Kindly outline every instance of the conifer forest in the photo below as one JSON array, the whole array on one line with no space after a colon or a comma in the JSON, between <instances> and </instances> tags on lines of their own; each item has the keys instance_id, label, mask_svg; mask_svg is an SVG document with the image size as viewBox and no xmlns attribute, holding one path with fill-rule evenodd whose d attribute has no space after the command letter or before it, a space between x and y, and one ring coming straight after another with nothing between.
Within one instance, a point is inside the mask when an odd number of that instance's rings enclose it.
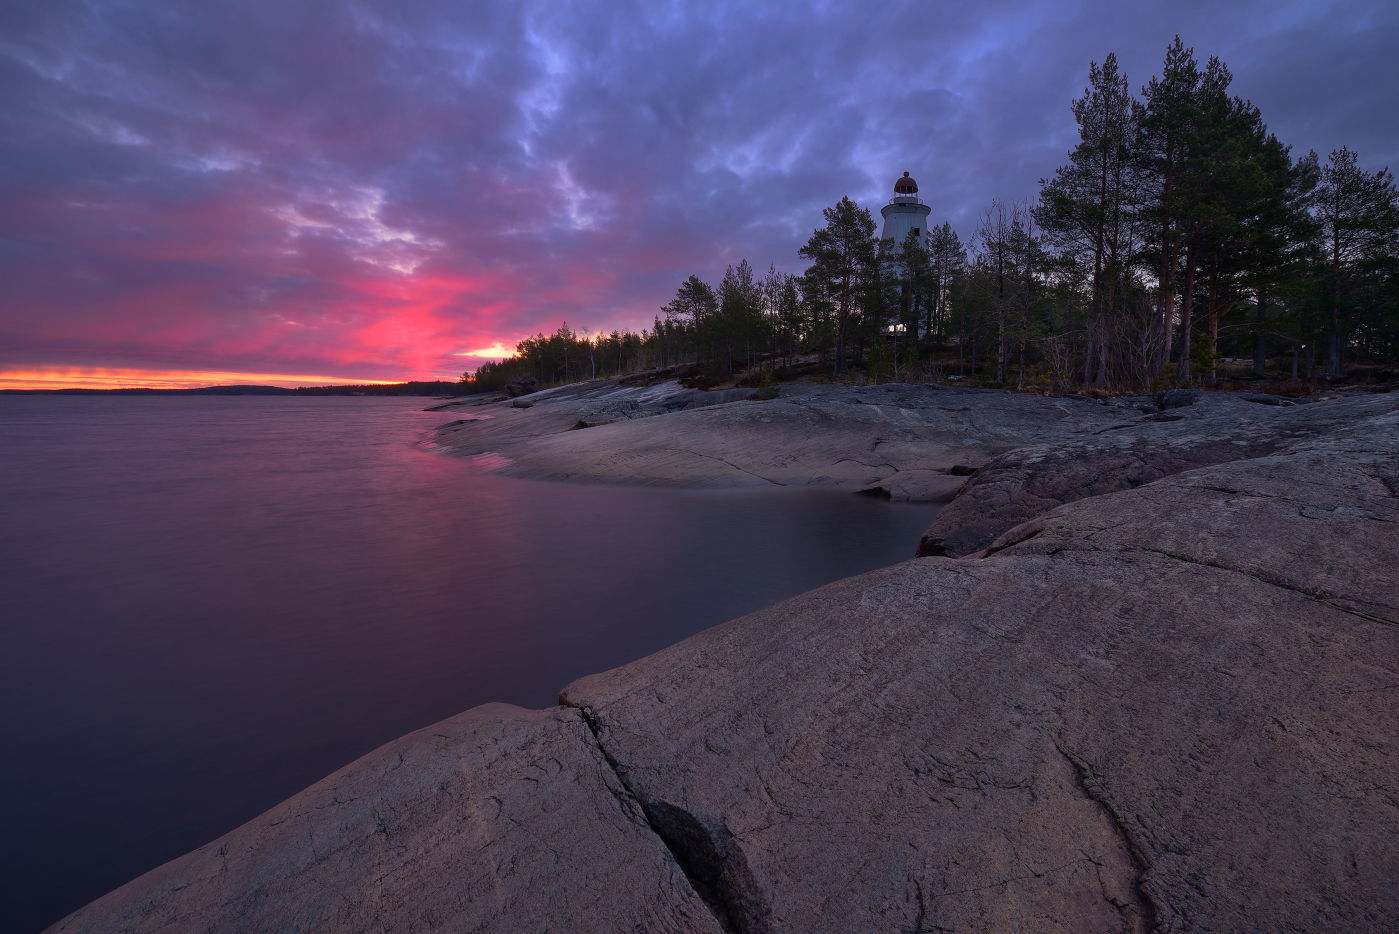
<instances>
[{"instance_id":1,"label":"conifer forest","mask_svg":"<svg viewBox=\"0 0 1399 934\"><path fill-rule=\"evenodd\" d=\"M546 385L687 364L711 381L773 379L800 373L856 380L954 381L1016 388L1130 390L1173 385L1215 386L1226 380L1307 381L1392 377L1399 357L1399 198L1389 169L1367 167L1361 155L1342 145L1328 154L1298 153L1270 132L1257 106L1230 93L1231 71L1214 56L1203 63L1177 38L1167 51L1162 70L1135 93L1113 54L1090 67L1085 93L1070 104L1080 140L1029 202L992 200L965 241L948 222L931 219L926 242L879 240L872 210L844 197L824 211L824 223L796 253L809 265L801 275L753 269L746 260L728 268L717 286L689 275L648 329L587 336L563 327L519 342L515 355L464 377L481 391L524 376Z\"/></svg>"}]
</instances>

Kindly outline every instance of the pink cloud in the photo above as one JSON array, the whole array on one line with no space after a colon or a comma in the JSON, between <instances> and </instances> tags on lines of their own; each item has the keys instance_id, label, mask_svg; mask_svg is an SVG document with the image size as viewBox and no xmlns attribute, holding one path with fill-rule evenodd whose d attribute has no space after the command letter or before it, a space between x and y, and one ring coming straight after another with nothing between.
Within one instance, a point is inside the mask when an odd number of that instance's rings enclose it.
<instances>
[{"instance_id":1,"label":"pink cloud","mask_svg":"<svg viewBox=\"0 0 1399 934\"><path fill-rule=\"evenodd\" d=\"M635 7L532 9L517 4L293 6L251 0L238 6L177 9L142 0L118 7L48 4L11 27L0 50L0 115L6 119L0 178L0 373L48 369L265 374L308 373L357 379L452 378L477 359L466 354L558 328L645 327L687 274L716 279L730 261L800 270L796 249L841 194L878 204L898 170L913 169L939 217L963 224L991 197L1022 198L1061 160L1073 128L1067 102L1081 90L1089 60L1115 50L1135 82L1150 76L1175 30L1205 54L1221 53L1282 138L1304 150L1348 143L1377 164L1396 157L1394 135L1366 115L1392 111L1398 86L1382 35L1395 21L1376 14L1368 32L1338 30L1329 7L1284 9L1250 0L1198 8L1143 2L1130 10L1099 0L1072 9L1043 0L1002 0L977 7L797 8L736 3L654 17ZM1352 103L1322 112L1288 109L1299 93L1287 67L1304 50L1309 94Z\"/></svg>"}]
</instances>

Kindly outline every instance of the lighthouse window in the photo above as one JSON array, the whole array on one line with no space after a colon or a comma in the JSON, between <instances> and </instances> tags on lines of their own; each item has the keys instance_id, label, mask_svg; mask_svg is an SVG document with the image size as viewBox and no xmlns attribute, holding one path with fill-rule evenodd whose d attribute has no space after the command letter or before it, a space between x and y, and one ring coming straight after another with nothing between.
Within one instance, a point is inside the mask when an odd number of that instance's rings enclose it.
<instances>
[{"instance_id":1,"label":"lighthouse window","mask_svg":"<svg viewBox=\"0 0 1399 934\"><path fill-rule=\"evenodd\" d=\"M911 231L914 236L921 236L921 229L917 227L913 227Z\"/></svg>"}]
</instances>

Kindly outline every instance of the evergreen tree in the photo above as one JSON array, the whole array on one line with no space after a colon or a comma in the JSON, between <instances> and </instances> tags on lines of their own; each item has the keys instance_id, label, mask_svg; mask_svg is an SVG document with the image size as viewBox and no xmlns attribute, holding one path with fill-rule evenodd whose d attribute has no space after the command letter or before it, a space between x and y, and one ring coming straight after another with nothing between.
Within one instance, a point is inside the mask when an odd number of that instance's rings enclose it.
<instances>
[{"instance_id":1,"label":"evergreen tree","mask_svg":"<svg viewBox=\"0 0 1399 934\"><path fill-rule=\"evenodd\" d=\"M1101 67L1091 62L1088 87L1083 97L1072 102L1071 109L1079 129L1080 142L1069 154L1069 163L1058 168L1053 180L1041 179L1041 194L1033 213L1047 239L1067 261L1077 264L1089 280L1090 300L1085 380L1102 385L1107 380L1108 336L1112 331L1106 320L1126 288L1127 262L1132 248L1133 196L1137 183L1133 153L1137 117L1126 75L1120 73L1115 55L1109 54Z\"/></svg>"},{"instance_id":2,"label":"evergreen tree","mask_svg":"<svg viewBox=\"0 0 1399 934\"><path fill-rule=\"evenodd\" d=\"M815 230L807 244L800 248L799 255L813 263L806 274L813 288L832 305L835 319L835 371L838 375L847 371L846 344L852 314L860 310L864 292L879 275L875 234L876 227L869 210L861 207L846 196L833 207L824 209L825 227Z\"/></svg>"},{"instance_id":3,"label":"evergreen tree","mask_svg":"<svg viewBox=\"0 0 1399 934\"><path fill-rule=\"evenodd\" d=\"M799 277L777 271L774 263L763 281L764 302L770 321L769 330L773 342L771 350L774 356L781 355L786 357L789 366L802 339L805 321L804 310L799 289Z\"/></svg>"},{"instance_id":4,"label":"evergreen tree","mask_svg":"<svg viewBox=\"0 0 1399 934\"><path fill-rule=\"evenodd\" d=\"M924 307L931 304L932 276L930 251L923 246L922 239L910 230L903 243L899 244L896 256L896 263L899 276L899 321L901 332L907 339L916 343L919 333L919 325L924 316Z\"/></svg>"},{"instance_id":5,"label":"evergreen tree","mask_svg":"<svg viewBox=\"0 0 1399 934\"><path fill-rule=\"evenodd\" d=\"M1344 147L1332 152L1321 172L1321 181L1316 200L1316 217L1320 227L1330 288L1328 343L1326 370L1328 377L1343 377L1343 323L1349 323L1346 304L1358 291L1365 274L1383 268L1395 252L1396 231L1399 227L1399 209L1393 177L1386 167L1371 174L1358 166L1358 154Z\"/></svg>"},{"instance_id":6,"label":"evergreen tree","mask_svg":"<svg viewBox=\"0 0 1399 934\"><path fill-rule=\"evenodd\" d=\"M685 321L693 326L701 326L705 320L717 311L718 304L714 289L697 276L692 274L680 286L674 299L662 308L668 319Z\"/></svg>"},{"instance_id":7,"label":"evergreen tree","mask_svg":"<svg viewBox=\"0 0 1399 934\"><path fill-rule=\"evenodd\" d=\"M1157 325L1161 332L1159 344L1168 349L1172 342L1178 272L1182 257L1183 233L1190 192L1184 182L1190 135L1195 123L1196 94L1201 76L1192 49L1184 48L1178 35L1167 53L1161 77L1153 76L1142 91L1143 101L1134 102L1134 122L1138 130L1134 147L1134 161L1141 171L1139 195L1144 204L1143 218L1150 230L1148 251L1157 285ZM1163 356L1153 367L1158 370L1166 361Z\"/></svg>"},{"instance_id":8,"label":"evergreen tree","mask_svg":"<svg viewBox=\"0 0 1399 934\"><path fill-rule=\"evenodd\" d=\"M716 320L716 343L722 346L728 370L732 374L734 357L742 353L745 368L752 368L754 351L765 342L761 283L755 279L751 266L745 258L737 267L729 265L717 291L719 313Z\"/></svg>"},{"instance_id":9,"label":"evergreen tree","mask_svg":"<svg viewBox=\"0 0 1399 934\"><path fill-rule=\"evenodd\" d=\"M701 355L708 355L711 348L701 346L701 340L712 329L711 325L718 312L718 300L714 289L693 273L679 287L675 297L662 308L668 322L679 325L680 331L692 340L696 359Z\"/></svg>"},{"instance_id":10,"label":"evergreen tree","mask_svg":"<svg viewBox=\"0 0 1399 934\"><path fill-rule=\"evenodd\" d=\"M1240 225L1239 260L1242 269L1241 286L1253 292L1255 313L1254 336L1254 375L1265 377L1269 305L1270 297L1280 292L1305 269L1306 245L1313 237L1314 224L1308 210L1320 173L1314 151L1293 164L1287 147L1269 134L1253 160L1253 174L1239 184L1249 206ZM1211 352L1217 351L1217 332L1211 323Z\"/></svg>"},{"instance_id":11,"label":"evergreen tree","mask_svg":"<svg viewBox=\"0 0 1399 934\"><path fill-rule=\"evenodd\" d=\"M930 300L924 312L927 316L926 333L938 335L936 339L939 344L945 343L949 317L949 304L955 282L965 273L967 265L967 251L948 221L929 230L929 254Z\"/></svg>"}]
</instances>

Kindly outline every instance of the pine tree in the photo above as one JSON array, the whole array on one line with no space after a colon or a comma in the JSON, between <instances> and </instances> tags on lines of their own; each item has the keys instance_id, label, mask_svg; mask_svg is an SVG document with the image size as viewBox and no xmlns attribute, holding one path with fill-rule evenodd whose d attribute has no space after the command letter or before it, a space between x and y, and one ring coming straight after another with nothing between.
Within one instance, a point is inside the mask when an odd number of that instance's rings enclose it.
<instances>
[{"instance_id":1,"label":"pine tree","mask_svg":"<svg viewBox=\"0 0 1399 934\"><path fill-rule=\"evenodd\" d=\"M1300 274L1305 268L1306 245L1313 236L1314 223L1307 209L1320 176L1316 155L1312 152L1293 163L1288 148L1269 133L1252 160L1252 174L1238 182L1245 206L1239 230L1238 261L1241 268L1240 286L1253 292L1255 309L1254 342L1254 375L1265 377L1268 309L1270 298ZM1210 350L1217 351L1217 333L1212 322Z\"/></svg>"},{"instance_id":2,"label":"pine tree","mask_svg":"<svg viewBox=\"0 0 1399 934\"><path fill-rule=\"evenodd\" d=\"M967 265L967 251L949 222L944 222L940 227L929 229L930 301L925 311L927 318L926 333L938 335L938 343L944 343L949 322L949 304L954 284L958 278L965 273Z\"/></svg>"},{"instance_id":3,"label":"pine tree","mask_svg":"<svg viewBox=\"0 0 1399 934\"><path fill-rule=\"evenodd\" d=\"M661 309L665 314L667 321L677 323L689 334L693 342L696 359L710 351L702 342L704 337L711 329L711 323L718 311L718 301L714 289L693 273L679 287L675 297Z\"/></svg>"},{"instance_id":4,"label":"pine tree","mask_svg":"<svg viewBox=\"0 0 1399 934\"><path fill-rule=\"evenodd\" d=\"M1150 226L1151 251L1157 288L1157 313L1161 347L1170 348L1176 310L1175 299L1189 192L1183 183L1190 137L1195 121L1196 94L1201 76L1192 49L1184 48L1178 35L1168 49L1161 77L1152 77L1142 91L1143 102L1134 102L1134 121L1138 130L1134 147L1135 162L1141 171L1140 196L1145 204L1144 219ZM1156 371L1167 361L1163 358L1156 363Z\"/></svg>"},{"instance_id":5,"label":"pine tree","mask_svg":"<svg viewBox=\"0 0 1399 934\"><path fill-rule=\"evenodd\" d=\"M1107 381L1108 335L1111 331L1105 320L1124 288L1125 264L1131 249L1132 198L1136 181L1132 149L1136 132L1136 116L1127 77L1119 72L1115 54L1109 54L1101 67L1091 62L1088 86L1083 97L1072 102L1071 109L1079 129L1080 142L1069 154L1069 163L1058 168L1053 180L1041 179L1041 194L1033 213L1049 243L1059 250L1061 256L1082 268L1091 285L1085 379L1101 385Z\"/></svg>"},{"instance_id":6,"label":"pine tree","mask_svg":"<svg viewBox=\"0 0 1399 934\"><path fill-rule=\"evenodd\" d=\"M743 353L745 368L752 368L754 350L765 342L761 283L756 280L751 266L745 258L737 267L729 265L717 291L719 310L716 322L718 343L723 347L729 372L733 373L733 361L736 354Z\"/></svg>"},{"instance_id":7,"label":"pine tree","mask_svg":"<svg viewBox=\"0 0 1399 934\"><path fill-rule=\"evenodd\" d=\"M1393 177L1386 167L1371 174L1358 166L1358 154L1344 147L1332 152L1321 172L1321 181L1315 204L1328 266L1330 293L1327 375L1335 379L1343 376L1343 305L1368 267L1376 268L1393 255L1396 233L1399 228L1399 209Z\"/></svg>"},{"instance_id":8,"label":"pine tree","mask_svg":"<svg viewBox=\"0 0 1399 934\"><path fill-rule=\"evenodd\" d=\"M865 290L879 277L875 234L876 225L869 211L845 196L833 207L824 209L825 227L815 230L807 244L800 248L799 255L813 263L806 274L812 286L832 304L835 318L835 373L845 373L847 366L847 338L852 315L860 309Z\"/></svg>"},{"instance_id":9,"label":"pine tree","mask_svg":"<svg viewBox=\"0 0 1399 934\"><path fill-rule=\"evenodd\" d=\"M775 358L779 353L785 356L789 366L801 340L805 318L799 290L799 277L780 272L773 263L763 282L764 301L770 321L770 331L773 342L772 352Z\"/></svg>"}]
</instances>

